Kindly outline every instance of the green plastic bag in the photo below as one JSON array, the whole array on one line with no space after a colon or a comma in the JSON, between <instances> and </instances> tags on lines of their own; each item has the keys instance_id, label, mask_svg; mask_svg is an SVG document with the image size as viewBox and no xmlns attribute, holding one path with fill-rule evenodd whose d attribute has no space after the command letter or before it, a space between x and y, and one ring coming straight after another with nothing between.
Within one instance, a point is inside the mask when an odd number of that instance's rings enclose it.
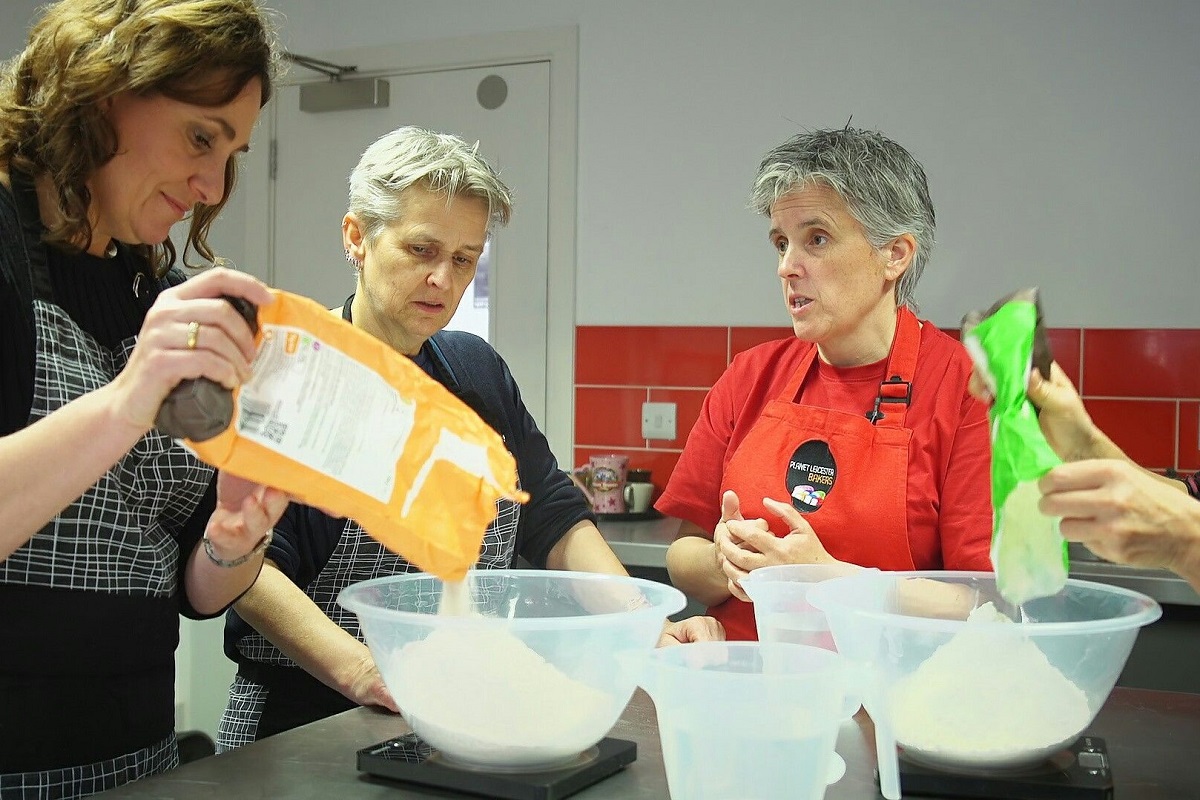
<instances>
[{"instance_id":1,"label":"green plastic bag","mask_svg":"<svg viewBox=\"0 0 1200 800\"><path fill-rule=\"evenodd\" d=\"M1014 605L1058 593L1066 583L1068 568L1067 546L1059 531L1059 518L1046 516L1037 509L1041 494L1037 482L1048 470L1062 463L1047 442L1038 424L1037 412L1025 393L1031 369L1036 368L1048 377L1050 360L1041 325L1041 314L1036 289L1027 289L1006 297L985 312L968 314L962 323L963 342L995 398L989 412L992 444L992 489L994 517L991 557L1000 594Z\"/></svg>"}]
</instances>

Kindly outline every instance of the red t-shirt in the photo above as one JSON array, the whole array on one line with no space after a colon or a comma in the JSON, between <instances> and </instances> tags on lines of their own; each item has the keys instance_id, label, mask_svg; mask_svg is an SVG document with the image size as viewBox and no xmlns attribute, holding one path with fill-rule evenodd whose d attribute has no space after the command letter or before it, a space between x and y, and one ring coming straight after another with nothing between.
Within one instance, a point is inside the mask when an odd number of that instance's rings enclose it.
<instances>
[{"instance_id":1,"label":"red t-shirt","mask_svg":"<svg viewBox=\"0 0 1200 800\"><path fill-rule=\"evenodd\" d=\"M925 321L905 425L911 429L907 498L908 537L913 562L917 569L992 570L989 553L992 524L989 427L986 407L967 393L972 364L961 344ZM813 343L792 338L769 342L741 353L711 389L664 492L655 505L660 512L692 522L711 534L720 519L720 495L723 475L735 451L769 402L778 397ZM871 410L888 362L838 369L818 359L800 388L800 403L866 415ZM863 520L863 531L871 530L871 520Z\"/></svg>"}]
</instances>

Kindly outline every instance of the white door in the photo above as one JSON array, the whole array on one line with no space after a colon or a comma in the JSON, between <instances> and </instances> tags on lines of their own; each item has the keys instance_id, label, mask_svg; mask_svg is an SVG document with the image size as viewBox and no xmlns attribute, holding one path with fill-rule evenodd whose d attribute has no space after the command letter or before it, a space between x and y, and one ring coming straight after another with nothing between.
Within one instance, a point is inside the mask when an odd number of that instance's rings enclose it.
<instances>
[{"instance_id":1,"label":"white door","mask_svg":"<svg viewBox=\"0 0 1200 800\"><path fill-rule=\"evenodd\" d=\"M300 111L299 86L282 86L272 103L275 177L268 279L272 285L313 298L327 307L340 306L355 289L354 273L344 259L340 229L347 202L348 176L364 149L382 134L404 125L417 125L479 142L480 152L495 166L514 193L515 205L511 223L495 232L489 247L488 294L484 322L479 326L480 306L469 291L452 326L485 335L509 364L522 391L522 397L536 420L544 421L546 408L548 199L549 171L550 64L543 62L383 76L389 82L390 100L388 108L314 113ZM476 97L481 81L499 76L507 86L507 97L498 108L484 108Z\"/></svg>"}]
</instances>

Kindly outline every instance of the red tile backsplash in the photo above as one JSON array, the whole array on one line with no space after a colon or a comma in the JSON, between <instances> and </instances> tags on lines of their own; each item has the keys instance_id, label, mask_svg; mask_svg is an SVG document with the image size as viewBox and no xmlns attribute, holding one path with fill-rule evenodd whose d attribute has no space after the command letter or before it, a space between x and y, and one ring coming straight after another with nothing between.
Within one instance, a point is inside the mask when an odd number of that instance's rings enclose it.
<instances>
[{"instance_id":1,"label":"red tile backsplash","mask_svg":"<svg viewBox=\"0 0 1200 800\"><path fill-rule=\"evenodd\" d=\"M1200 363L1200 338L1194 330L1133 329L1129 330L1086 330L1083 336L1083 391L1089 396L1182 398L1200 398L1200 371L1193 366Z\"/></svg>"},{"instance_id":2,"label":"red tile backsplash","mask_svg":"<svg viewBox=\"0 0 1200 800\"><path fill-rule=\"evenodd\" d=\"M727 366L726 352L727 332L726 328L585 326L576 330L576 385L594 385L710 387Z\"/></svg>"},{"instance_id":3,"label":"red tile backsplash","mask_svg":"<svg viewBox=\"0 0 1200 800\"><path fill-rule=\"evenodd\" d=\"M730 358L761 343L794 336L794 330L790 327L739 327L730 329Z\"/></svg>"},{"instance_id":4,"label":"red tile backsplash","mask_svg":"<svg viewBox=\"0 0 1200 800\"><path fill-rule=\"evenodd\" d=\"M1053 357L1073 383L1078 387L1081 370L1081 345L1082 331L1077 329L1047 328L1046 333L1051 353Z\"/></svg>"},{"instance_id":5,"label":"red tile backsplash","mask_svg":"<svg viewBox=\"0 0 1200 800\"><path fill-rule=\"evenodd\" d=\"M653 481L660 491L673 469L707 392L735 355L759 343L792 335L788 327L756 327L582 326L577 329L575 440L576 465L594 453L621 452L630 455L631 465L653 469ZM1095 422L1139 464L1160 471L1174 469L1184 473L1200 470L1200 371L1200 330L1098 329L1056 328L1046 330L1054 357L1082 393ZM641 403L647 400L677 404L677 437L674 441L642 440L640 430Z\"/></svg>"},{"instance_id":6,"label":"red tile backsplash","mask_svg":"<svg viewBox=\"0 0 1200 800\"><path fill-rule=\"evenodd\" d=\"M645 388L577 387L575 391L576 444L582 446L629 447L645 447L645 442L641 436L641 406L648 394Z\"/></svg>"},{"instance_id":7,"label":"red tile backsplash","mask_svg":"<svg viewBox=\"0 0 1200 800\"><path fill-rule=\"evenodd\" d=\"M1085 399L1085 405L1094 422L1136 463L1151 469L1161 469L1175 465L1176 433L1176 403L1169 401L1125 399L1118 400L1100 399Z\"/></svg>"}]
</instances>

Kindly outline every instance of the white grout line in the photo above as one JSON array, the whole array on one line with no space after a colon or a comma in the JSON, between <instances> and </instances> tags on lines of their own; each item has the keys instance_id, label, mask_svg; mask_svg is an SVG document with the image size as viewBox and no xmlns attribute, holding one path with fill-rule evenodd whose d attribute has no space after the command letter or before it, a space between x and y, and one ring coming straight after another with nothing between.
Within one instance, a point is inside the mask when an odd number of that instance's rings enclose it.
<instances>
[{"instance_id":1,"label":"white grout line","mask_svg":"<svg viewBox=\"0 0 1200 800\"><path fill-rule=\"evenodd\" d=\"M643 389L661 391L707 391L711 390L712 386L685 386L634 384L574 384L574 388L579 389L613 389L636 390Z\"/></svg>"},{"instance_id":2,"label":"white grout line","mask_svg":"<svg viewBox=\"0 0 1200 800\"><path fill-rule=\"evenodd\" d=\"M602 444L577 444L575 449L598 450L605 450L647 452L674 453L682 453L682 447L677 448L643 447L624 445Z\"/></svg>"},{"instance_id":3,"label":"white grout line","mask_svg":"<svg viewBox=\"0 0 1200 800\"><path fill-rule=\"evenodd\" d=\"M1116 396L1083 395L1084 399L1089 400L1120 401L1140 401L1163 402L1175 403L1192 402L1198 400L1195 398L1165 397L1148 397L1124 395Z\"/></svg>"},{"instance_id":4,"label":"white grout line","mask_svg":"<svg viewBox=\"0 0 1200 800\"><path fill-rule=\"evenodd\" d=\"M1084 365L1085 341L1085 330L1080 328L1079 341L1079 351L1077 369L1077 374L1079 377L1080 386L1076 388L1082 398L1084 391L1083 384L1085 376L1083 371Z\"/></svg>"}]
</instances>

